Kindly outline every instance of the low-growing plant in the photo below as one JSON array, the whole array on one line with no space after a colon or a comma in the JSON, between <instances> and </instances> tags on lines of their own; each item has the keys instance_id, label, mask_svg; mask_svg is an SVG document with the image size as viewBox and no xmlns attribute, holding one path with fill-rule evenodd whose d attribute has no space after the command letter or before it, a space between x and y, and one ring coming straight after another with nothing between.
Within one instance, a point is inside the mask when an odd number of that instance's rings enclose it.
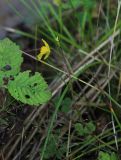
<instances>
[{"instance_id":1,"label":"low-growing plant","mask_svg":"<svg viewBox=\"0 0 121 160\"><path fill-rule=\"evenodd\" d=\"M109 153L100 151L99 153L98 160L119 160L116 154L113 152L110 154Z\"/></svg>"},{"instance_id":2,"label":"low-growing plant","mask_svg":"<svg viewBox=\"0 0 121 160\"><path fill-rule=\"evenodd\" d=\"M91 134L95 131L96 127L91 120L90 122L86 123L85 126L80 123L76 123L75 125L75 129L76 131L79 136L85 136L86 134L86 136Z\"/></svg>"},{"instance_id":3,"label":"low-growing plant","mask_svg":"<svg viewBox=\"0 0 121 160\"><path fill-rule=\"evenodd\" d=\"M31 71L29 70L22 72L21 71L21 65L23 61L22 52L19 47L18 45L17 45L9 39L7 38L3 39L5 40L0 40L0 87L2 90L6 88L11 95L13 97L17 100L22 102L26 104L38 106L39 104L43 104L48 101L51 97L51 93L48 89L48 86L41 74L37 72L35 72L35 75L32 75Z\"/></svg>"},{"instance_id":4,"label":"low-growing plant","mask_svg":"<svg viewBox=\"0 0 121 160\"><path fill-rule=\"evenodd\" d=\"M44 158L45 159L51 159L52 157L56 157L57 160L59 160L63 159L64 155L66 151L66 144L67 143L59 144L58 138L59 140L59 136L57 132L56 134L51 134L49 137L48 143L45 151ZM44 146L42 146L41 151L42 151Z\"/></svg>"}]
</instances>

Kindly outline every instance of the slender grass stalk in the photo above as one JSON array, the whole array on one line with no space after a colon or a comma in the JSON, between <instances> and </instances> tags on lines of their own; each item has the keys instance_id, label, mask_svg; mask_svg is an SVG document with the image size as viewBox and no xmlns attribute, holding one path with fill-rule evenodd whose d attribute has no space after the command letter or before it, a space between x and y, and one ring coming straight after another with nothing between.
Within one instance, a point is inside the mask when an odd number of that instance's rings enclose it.
<instances>
[{"instance_id":1,"label":"slender grass stalk","mask_svg":"<svg viewBox=\"0 0 121 160\"><path fill-rule=\"evenodd\" d=\"M43 150L42 151L40 160L43 160L45 152L49 138L51 132L53 127L54 121L55 119L60 106L68 90L68 84L67 87L66 87L61 95L61 96L58 102L55 110L52 117L50 124L48 128L47 136L45 141Z\"/></svg>"},{"instance_id":2,"label":"slender grass stalk","mask_svg":"<svg viewBox=\"0 0 121 160\"><path fill-rule=\"evenodd\" d=\"M114 35L116 31L118 21L120 9L121 7L121 1L118 1L118 5L116 18L115 21L114 28L111 41L111 46L110 50L109 63L108 73L108 77L110 77L111 69L111 62L113 53L114 45ZM115 112L112 112L111 111L112 124L114 132L115 137L114 135L117 151L119 147L118 148L118 143L116 133L115 127L114 118L113 119L114 114L112 114L113 113ZM111 95L111 90L110 81L108 85L109 91L109 95ZM112 106L111 101L110 102L110 106Z\"/></svg>"}]
</instances>

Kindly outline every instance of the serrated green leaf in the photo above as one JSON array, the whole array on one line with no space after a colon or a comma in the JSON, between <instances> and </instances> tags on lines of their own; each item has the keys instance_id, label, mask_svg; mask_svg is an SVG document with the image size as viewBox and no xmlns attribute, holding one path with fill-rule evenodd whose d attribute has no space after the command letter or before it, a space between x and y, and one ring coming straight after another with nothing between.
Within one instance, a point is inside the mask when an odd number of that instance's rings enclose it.
<instances>
[{"instance_id":1,"label":"serrated green leaf","mask_svg":"<svg viewBox=\"0 0 121 160\"><path fill-rule=\"evenodd\" d=\"M26 71L22 73L20 73L17 75L13 81L9 81L8 85L8 89L10 93L15 99L20 101L26 104L33 105L37 105L46 103L51 97L51 94L49 90L48 91L48 86L44 79L41 75L40 73L36 72L35 75L31 76L30 75L30 71Z\"/></svg>"},{"instance_id":2,"label":"serrated green leaf","mask_svg":"<svg viewBox=\"0 0 121 160\"><path fill-rule=\"evenodd\" d=\"M21 64L23 62L22 53L18 46L13 42L7 38L3 39L5 40L0 40L0 88L4 83L4 79L9 79L10 77L15 75L19 73Z\"/></svg>"},{"instance_id":3,"label":"serrated green leaf","mask_svg":"<svg viewBox=\"0 0 121 160\"><path fill-rule=\"evenodd\" d=\"M75 129L79 136L83 136L84 134L84 129L82 124L80 123L76 123L75 125Z\"/></svg>"},{"instance_id":4,"label":"serrated green leaf","mask_svg":"<svg viewBox=\"0 0 121 160\"><path fill-rule=\"evenodd\" d=\"M53 134L55 135L51 134L49 138L47 146L45 151L44 158L45 159L51 159L52 157L56 157L56 159L61 160L62 160L63 155L66 151L67 145L66 147L66 143L60 144L59 143L58 139L59 141L59 135L57 134ZM43 145L40 152L40 155L43 149Z\"/></svg>"},{"instance_id":5,"label":"serrated green leaf","mask_svg":"<svg viewBox=\"0 0 121 160\"><path fill-rule=\"evenodd\" d=\"M102 152L99 152L99 155L98 160L110 160L110 155L108 153L104 152L100 151Z\"/></svg>"},{"instance_id":6,"label":"serrated green leaf","mask_svg":"<svg viewBox=\"0 0 121 160\"><path fill-rule=\"evenodd\" d=\"M100 151L99 153L98 160L118 160L118 158L117 156L113 151L110 155L109 153Z\"/></svg>"},{"instance_id":7,"label":"serrated green leaf","mask_svg":"<svg viewBox=\"0 0 121 160\"><path fill-rule=\"evenodd\" d=\"M92 121L88 122L87 125L86 123L84 127L81 123L76 123L75 126L75 130L77 131L78 135L83 136L91 134L95 131L96 127L93 123Z\"/></svg>"},{"instance_id":8,"label":"serrated green leaf","mask_svg":"<svg viewBox=\"0 0 121 160\"><path fill-rule=\"evenodd\" d=\"M86 134L90 134L95 131L96 127L93 123L92 121L91 121L87 123L84 128L84 133Z\"/></svg>"},{"instance_id":9,"label":"serrated green leaf","mask_svg":"<svg viewBox=\"0 0 121 160\"><path fill-rule=\"evenodd\" d=\"M56 143L57 139L56 135L52 135L52 133L49 138L48 144L44 155L44 159L48 159L54 156L54 154L55 156L57 152L57 148ZM43 145L41 150L42 152L43 149Z\"/></svg>"}]
</instances>

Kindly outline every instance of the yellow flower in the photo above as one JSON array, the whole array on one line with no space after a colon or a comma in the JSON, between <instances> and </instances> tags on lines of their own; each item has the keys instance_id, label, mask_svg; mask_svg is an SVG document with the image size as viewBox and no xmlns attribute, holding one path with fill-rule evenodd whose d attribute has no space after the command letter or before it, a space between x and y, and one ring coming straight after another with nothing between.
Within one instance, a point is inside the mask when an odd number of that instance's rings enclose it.
<instances>
[{"instance_id":1,"label":"yellow flower","mask_svg":"<svg viewBox=\"0 0 121 160\"><path fill-rule=\"evenodd\" d=\"M47 42L43 39L42 40L42 41L44 44L45 45L40 48L40 52L37 56L37 59L40 60L41 60L44 55L44 60L47 59L50 54L50 48Z\"/></svg>"}]
</instances>

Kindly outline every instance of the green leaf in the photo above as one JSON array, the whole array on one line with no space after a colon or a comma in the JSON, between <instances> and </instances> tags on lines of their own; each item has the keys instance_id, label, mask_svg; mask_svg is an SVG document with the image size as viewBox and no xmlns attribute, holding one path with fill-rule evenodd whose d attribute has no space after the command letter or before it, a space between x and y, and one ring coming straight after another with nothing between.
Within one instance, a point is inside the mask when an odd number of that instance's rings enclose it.
<instances>
[{"instance_id":1,"label":"green leaf","mask_svg":"<svg viewBox=\"0 0 121 160\"><path fill-rule=\"evenodd\" d=\"M80 123L76 123L75 126L75 130L77 131L78 135L83 136L85 136L86 134L86 136L90 134L92 134L92 132L94 132L96 128L92 121L91 121L87 123L86 123L85 127Z\"/></svg>"},{"instance_id":2,"label":"green leaf","mask_svg":"<svg viewBox=\"0 0 121 160\"><path fill-rule=\"evenodd\" d=\"M90 122L88 122L84 128L84 133L86 134L90 134L95 131L96 127L91 120Z\"/></svg>"},{"instance_id":3,"label":"green leaf","mask_svg":"<svg viewBox=\"0 0 121 160\"><path fill-rule=\"evenodd\" d=\"M77 132L79 136L84 136L84 129L82 124L80 123L76 123L75 125L75 129Z\"/></svg>"},{"instance_id":4,"label":"green leaf","mask_svg":"<svg viewBox=\"0 0 121 160\"><path fill-rule=\"evenodd\" d=\"M5 40L0 40L0 87L4 85L4 79L9 80L11 76L17 75L18 72L19 74L21 63L23 62L22 53L18 45L17 45L13 42L7 38L3 39Z\"/></svg>"},{"instance_id":5,"label":"green leaf","mask_svg":"<svg viewBox=\"0 0 121 160\"><path fill-rule=\"evenodd\" d=\"M67 97L63 100L62 105L61 111L65 113L67 113L71 110L71 106L72 100L68 97Z\"/></svg>"},{"instance_id":6,"label":"green leaf","mask_svg":"<svg viewBox=\"0 0 121 160\"><path fill-rule=\"evenodd\" d=\"M59 135L57 134L50 134L50 135L47 146L45 151L44 158L45 159L52 159L52 157L56 157L56 159L61 160L62 160L63 155L66 151L67 145L66 147L66 143L59 144ZM42 146L41 149L40 153L41 155L44 146Z\"/></svg>"},{"instance_id":7,"label":"green leaf","mask_svg":"<svg viewBox=\"0 0 121 160\"><path fill-rule=\"evenodd\" d=\"M99 153L98 160L118 160L117 156L113 151L110 155L109 153L100 151Z\"/></svg>"},{"instance_id":8,"label":"green leaf","mask_svg":"<svg viewBox=\"0 0 121 160\"><path fill-rule=\"evenodd\" d=\"M54 156L54 154L55 156L57 151L56 142L57 141L56 137L55 137L52 135L50 135L47 147L44 155L44 159L48 159ZM43 147L42 148L43 150Z\"/></svg>"},{"instance_id":9,"label":"green leaf","mask_svg":"<svg viewBox=\"0 0 121 160\"><path fill-rule=\"evenodd\" d=\"M49 87L43 78L40 73L36 72L34 76L30 76L30 71L26 71L22 73L20 73L17 75L13 81L9 81L8 85L8 89L10 93L15 99L20 101L26 104L33 105L37 105L46 103L51 97L51 93L50 92L47 88Z\"/></svg>"},{"instance_id":10,"label":"green leaf","mask_svg":"<svg viewBox=\"0 0 121 160\"><path fill-rule=\"evenodd\" d=\"M61 144L61 146L57 149L56 154L57 159L62 160L62 158L67 149L66 143L64 144L65 143Z\"/></svg>"},{"instance_id":11,"label":"green leaf","mask_svg":"<svg viewBox=\"0 0 121 160\"><path fill-rule=\"evenodd\" d=\"M101 151L100 153L99 151L99 156L98 160L110 160L110 155L107 153Z\"/></svg>"},{"instance_id":12,"label":"green leaf","mask_svg":"<svg viewBox=\"0 0 121 160\"><path fill-rule=\"evenodd\" d=\"M118 160L118 159L117 155L113 152L111 154L111 160Z\"/></svg>"}]
</instances>

